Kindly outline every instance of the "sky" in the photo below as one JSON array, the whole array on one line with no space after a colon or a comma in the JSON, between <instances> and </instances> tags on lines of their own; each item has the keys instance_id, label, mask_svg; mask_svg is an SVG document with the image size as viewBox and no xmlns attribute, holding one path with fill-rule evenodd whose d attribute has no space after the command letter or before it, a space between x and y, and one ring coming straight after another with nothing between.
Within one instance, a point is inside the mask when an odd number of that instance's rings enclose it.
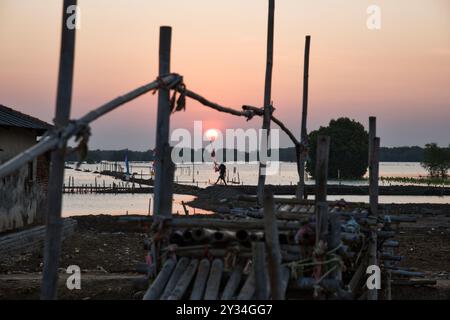
<instances>
[{"instance_id":1,"label":"sky","mask_svg":"<svg viewBox=\"0 0 450 320\"><path fill-rule=\"evenodd\" d=\"M423 145L429 142L450 145L450 0L325 0L317 1L295 0L276 0L275 37L272 97L276 115L298 136L300 131L303 73L303 58L305 35L311 35L310 88L308 131L314 130L328 123L331 119L344 116L352 118L367 126L369 116L377 116L379 137L383 146ZM92 109L139 86L154 80L158 69L158 35L160 25L173 26L172 53L172 71L182 74L188 88L220 104L238 109L245 105L263 106L268 0L233 0L223 1L201 0L79 0L81 16L80 28L77 32L72 118L77 118ZM54 115L58 66L62 0L0 0L0 103L50 122ZM148 150L155 145L156 95L147 94L95 122L92 126L91 149L119 149ZM204 129L261 128L262 118L256 118L250 121L210 110L189 99L186 111L175 113L171 118L171 129L182 128L193 130L193 121L202 120ZM381 10L381 30L369 30L366 23L369 16L366 10L371 5L378 5ZM283 146L290 146L287 136L281 135Z\"/></svg>"}]
</instances>

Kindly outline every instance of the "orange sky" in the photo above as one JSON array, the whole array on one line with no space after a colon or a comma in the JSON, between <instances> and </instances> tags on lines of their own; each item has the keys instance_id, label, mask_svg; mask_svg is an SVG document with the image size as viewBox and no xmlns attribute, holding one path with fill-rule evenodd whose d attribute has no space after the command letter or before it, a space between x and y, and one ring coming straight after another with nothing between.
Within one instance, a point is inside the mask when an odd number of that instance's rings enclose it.
<instances>
[{"instance_id":1,"label":"orange sky","mask_svg":"<svg viewBox=\"0 0 450 320\"><path fill-rule=\"evenodd\" d=\"M298 134L300 120L304 35L312 35L311 60L309 129L313 130L338 116L348 116L366 124L369 115L377 116L382 144L386 146L405 145L422 145L432 140L445 145L450 144L450 0L324 0L318 1L276 0L273 99L277 116ZM79 0L81 11L81 28L77 35L76 59L72 116L78 117L90 109L155 78L157 71L158 33L160 25L171 25L173 29L173 70L183 75L189 88L221 104L236 108L244 104L260 106L263 100L267 19L267 0L233 0L223 1L201 0L169 0L161 1L139 0ZM51 121L54 110L62 1L48 0L0 0L0 103ZM154 146L156 96L146 95L94 123L91 148L125 148L144 150ZM261 127L261 118L250 122L209 110L189 100L186 112L172 116L172 128L193 128L193 120L203 120L205 129L215 127L219 129ZM378 31L369 31L366 26L366 9L371 4L380 5L382 12L382 28Z\"/></svg>"}]
</instances>

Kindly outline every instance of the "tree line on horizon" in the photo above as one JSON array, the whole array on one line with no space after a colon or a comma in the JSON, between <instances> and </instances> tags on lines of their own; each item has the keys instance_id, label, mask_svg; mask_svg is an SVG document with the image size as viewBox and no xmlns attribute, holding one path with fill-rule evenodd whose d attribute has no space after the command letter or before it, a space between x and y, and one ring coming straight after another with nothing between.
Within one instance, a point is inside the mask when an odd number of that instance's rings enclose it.
<instances>
[{"instance_id":1,"label":"tree line on horizon","mask_svg":"<svg viewBox=\"0 0 450 320\"><path fill-rule=\"evenodd\" d=\"M306 163L306 171L314 177L317 140L319 135L326 135L330 137L329 178L356 179L362 178L367 171L368 163L368 133L362 124L345 116L337 119L332 119L327 126L318 129L309 133L308 138L309 157ZM380 162L420 162L432 178L447 178L447 174L450 167L450 148L441 148L435 143L429 143L423 148L418 146L404 147L380 147ZM89 150L84 160L91 164L102 161L124 161L125 157L130 161L154 161L154 154L153 150L141 151L124 150ZM259 159L257 152L244 152L235 150L218 149L215 155L222 153L224 162L229 161L242 160L246 162ZM208 162L213 161L210 150L204 153L205 149L195 150L189 148L175 149L179 156L190 154L189 162L193 159ZM296 162L296 149L292 147L279 149L279 161ZM78 161L76 153L68 156L67 161ZM232 159L227 160L228 154L232 154Z\"/></svg>"},{"instance_id":2,"label":"tree line on horizon","mask_svg":"<svg viewBox=\"0 0 450 320\"><path fill-rule=\"evenodd\" d=\"M425 148L417 146L405 147L380 147L380 161L385 162L422 162L424 159L424 154ZM126 149L118 150L89 150L86 159L89 162L112 161L124 161L127 151ZM141 151L136 151L128 150L128 157L130 161L154 161L153 150ZM294 147L280 148L280 161L295 162L296 160ZM77 153L72 153L67 157L67 161L78 161ZM249 153L245 153L248 160L250 158ZM235 150L236 154L239 151Z\"/></svg>"}]
</instances>

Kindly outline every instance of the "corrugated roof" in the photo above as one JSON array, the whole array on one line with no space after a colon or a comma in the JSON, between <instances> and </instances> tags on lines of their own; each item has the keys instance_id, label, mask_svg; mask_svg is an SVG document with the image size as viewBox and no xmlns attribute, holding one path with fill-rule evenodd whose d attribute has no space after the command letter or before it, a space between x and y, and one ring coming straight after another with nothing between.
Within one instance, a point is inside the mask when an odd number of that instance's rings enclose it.
<instances>
[{"instance_id":1,"label":"corrugated roof","mask_svg":"<svg viewBox=\"0 0 450 320\"><path fill-rule=\"evenodd\" d=\"M41 131L45 131L48 129L52 128L52 125L34 117L28 115L12 109L6 106L0 105L0 126L16 127L34 129Z\"/></svg>"}]
</instances>

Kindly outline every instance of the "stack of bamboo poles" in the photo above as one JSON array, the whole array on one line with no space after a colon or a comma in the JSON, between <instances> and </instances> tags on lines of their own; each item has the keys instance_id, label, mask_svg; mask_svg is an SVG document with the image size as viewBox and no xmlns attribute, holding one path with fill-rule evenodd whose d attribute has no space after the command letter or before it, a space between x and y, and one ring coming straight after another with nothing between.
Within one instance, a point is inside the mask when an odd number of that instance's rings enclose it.
<instances>
[{"instance_id":1,"label":"stack of bamboo poles","mask_svg":"<svg viewBox=\"0 0 450 320\"><path fill-rule=\"evenodd\" d=\"M296 199L276 200L283 203L274 204L273 195L265 194L263 211L242 210L240 215L226 219L176 218L156 219L153 243L149 246L154 270L162 269L145 295L145 299L181 299L185 298L198 299L283 299L301 291L300 297L322 299L366 299L391 298L391 285L399 282L415 284L411 278L424 277L422 273L400 268L395 265L403 258L394 254L394 249L400 244L392 238L397 234L399 222L415 222L413 217L396 217L378 214L377 197L372 197L369 205L355 205L342 201L328 203L326 199L330 137L320 136L318 140L316 172L316 196L314 202ZM380 271L378 276L368 277L368 273ZM376 173L376 165L372 171Z\"/></svg>"},{"instance_id":2,"label":"stack of bamboo poles","mask_svg":"<svg viewBox=\"0 0 450 320\"><path fill-rule=\"evenodd\" d=\"M393 250L400 245L398 241L392 239L397 233L400 222L415 222L414 217L384 216L375 217L368 214L367 209L357 209L346 203L328 203L328 226L324 235L324 247L318 246L316 240L317 216L298 200L299 212L290 214L277 223L279 251L281 258L282 297L288 288L294 292L302 293L301 298L350 299L367 298L369 291L366 285L367 276L366 271L371 264L381 267L383 298L390 299L391 284L414 284L418 282L409 278L425 277L423 273L395 266L403 258L394 254ZM264 257L269 250L265 244L268 237L263 220L257 217L248 217L228 220L201 218L175 218L166 224L172 229L168 236L167 246L161 249L161 270L147 292L145 299L249 299L256 298L267 299L270 295L268 259ZM255 273L263 278L259 281L254 281ZM256 284L264 282L264 286L259 291ZM281 211L276 211L277 218Z\"/></svg>"}]
</instances>

